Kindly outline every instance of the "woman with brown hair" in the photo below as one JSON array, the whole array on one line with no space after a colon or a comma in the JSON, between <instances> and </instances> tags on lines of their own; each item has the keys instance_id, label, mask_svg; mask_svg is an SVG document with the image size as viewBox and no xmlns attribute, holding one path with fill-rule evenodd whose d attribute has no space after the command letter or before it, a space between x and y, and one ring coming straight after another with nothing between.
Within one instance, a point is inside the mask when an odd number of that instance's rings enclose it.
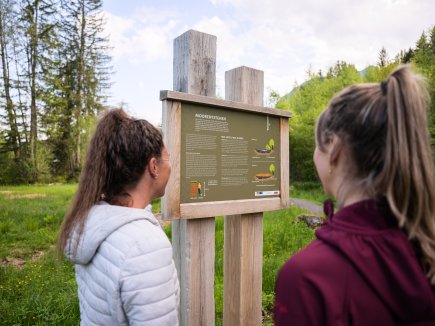
<instances>
[{"instance_id":1,"label":"woman with brown hair","mask_svg":"<svg viewBox=\"0 0 435 326\"><path fill-rule=\"evenodd\" d=\"M69 211L66 215L58 239L58 247L76 266L76 277L80 305L81 325L178 325L179 285L169 240L151 211L151 201L163 195L171 170L168 153L164 145L160 131L145 120L138 120L128 116L124 111L118 109L107 111L98 123L90 144L85 164L81 174L78 188Z\"/></svg>"},{"instance_id":2,"label":"woman with brown hair","mask_svg":"<svg viewBox=\"0 0 435 326\"><path fill-rule=\"evenodd\" d=\"M400 66L381 84L361 84L348 87L334 97L318 119L314 160L317 171L326 193L336 198L340 209L334 214L331 200L325 203L325 212L329 220L316 231L317 239L286 262L280 271L277 279L274 318L277 325L435 325L435 195L434 166L430 148L427 122L428 96L424 81L407 66Z\"/></svg>"}]
</instances>

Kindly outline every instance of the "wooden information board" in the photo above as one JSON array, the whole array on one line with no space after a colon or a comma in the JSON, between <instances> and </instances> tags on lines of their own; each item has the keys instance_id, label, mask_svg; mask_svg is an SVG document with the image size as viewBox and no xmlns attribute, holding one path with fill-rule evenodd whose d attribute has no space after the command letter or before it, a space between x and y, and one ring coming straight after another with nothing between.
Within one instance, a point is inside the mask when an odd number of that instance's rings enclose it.
<instances>
[{"instance_id":1,"label":"wooden information board","mask_svg":"<svg viewBox=\"0 0 435 326\"><path fill-rule=\"evenodd\" d=\"M288 207L289 166L288 168L288 120L290 112L207 97L170 91L161 91L160 97L163 102L163 120L166 145L171 156L172 171L162 203L162 213L164 219L200 218L221 215L253 213L280 209Z\"/></svg>"}]
</instances>

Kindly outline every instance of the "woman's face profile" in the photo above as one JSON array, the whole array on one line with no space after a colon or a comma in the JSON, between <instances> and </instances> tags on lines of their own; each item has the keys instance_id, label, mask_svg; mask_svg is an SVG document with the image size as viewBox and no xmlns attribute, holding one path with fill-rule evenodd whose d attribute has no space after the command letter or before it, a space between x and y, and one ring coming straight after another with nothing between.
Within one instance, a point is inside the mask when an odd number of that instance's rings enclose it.
<instances>
[{"instance_id":1,"label":"woman's face profile","mask_svg":"<svg viewBox=\"0 0 435 326\"><path fill-rule=\"evenodd\" d=\"M159 173L159 174L156 181L156 198L161 197L163 196L165 192L165 188L169 179L172 167L170 161L170 155L167 150L166 146L165 146L162 151L161 157L158 159Z\"/></svg>"}]
</instances>

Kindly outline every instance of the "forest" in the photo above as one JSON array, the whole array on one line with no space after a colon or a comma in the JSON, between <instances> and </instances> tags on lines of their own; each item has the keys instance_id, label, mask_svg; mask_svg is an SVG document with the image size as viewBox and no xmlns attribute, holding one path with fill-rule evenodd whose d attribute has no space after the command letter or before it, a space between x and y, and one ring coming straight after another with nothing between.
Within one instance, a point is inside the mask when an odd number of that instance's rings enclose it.
<instances>
[{"instance_id":1,"label":"forest","mask_svg":"<svg viewBox=\"0 0 435 326\"><path fill-rule=\"evenodd\" d=\"M0 176L0 184L18 184L74 181L78 177L89 137L97 115L104 108L104 100L110 87L111 60L108 54L108 39L104 35L104 19L101 14L102 0L0 0Z\"/></svg>"},{"instance_id":2,"label":"forest","mask_svg":"<svg viewBox=\"0 0 435 326\"><path fill-rule=\"evenodd\" d=\"M61 182L77 182L86 151L87 144L98 114L107 108L105 102L111 86L111 59L109 55L109 41L104 32L104 18L101 12L102 0L0 0L0 184L23 184ZM282 96L273 91L269 95L269 102L278 108L291 111L293 116L290 122L290 168L292 181L316 181L317 177L312 161L312 154L314 150L314 127L317 116L335 93L350 84L364 82L380 82L400 63L410 63L427 78L432 99L429 120L432 148L435 148L435 26L423 32L415 44L397 54L391 60L384 47L379 51L377 63L359 72L351 63L339 61L326 71L307 71L307 81L300 85L296 85L290 93Z\"/></svg>"}]
</instances>

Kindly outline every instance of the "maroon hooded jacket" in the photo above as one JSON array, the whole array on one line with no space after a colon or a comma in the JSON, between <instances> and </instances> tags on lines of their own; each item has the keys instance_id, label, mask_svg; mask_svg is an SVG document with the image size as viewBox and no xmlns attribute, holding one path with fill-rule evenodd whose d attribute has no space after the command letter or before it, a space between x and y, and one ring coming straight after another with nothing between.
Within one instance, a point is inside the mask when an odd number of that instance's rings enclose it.
<instances>
[{"instance_id":1,"label":"maroon hooded jacket","mask_svg":"<svg viewBox=\"0 0 435 326\"><path fill-rule=\"evenodd\" d=\"M317 239L286 262L279 273L275 290L274 320L276 325L359 325L363 326L382 325L435 325L435 287L431 286L420 265L413 247L404 232L397 227L396 219L386 208L386 204L382 205L373 200L367 200L345 207L334 215L331 201L325 202L325 212L330 219L316 231Z\"/></svg>"}]
</instances>

